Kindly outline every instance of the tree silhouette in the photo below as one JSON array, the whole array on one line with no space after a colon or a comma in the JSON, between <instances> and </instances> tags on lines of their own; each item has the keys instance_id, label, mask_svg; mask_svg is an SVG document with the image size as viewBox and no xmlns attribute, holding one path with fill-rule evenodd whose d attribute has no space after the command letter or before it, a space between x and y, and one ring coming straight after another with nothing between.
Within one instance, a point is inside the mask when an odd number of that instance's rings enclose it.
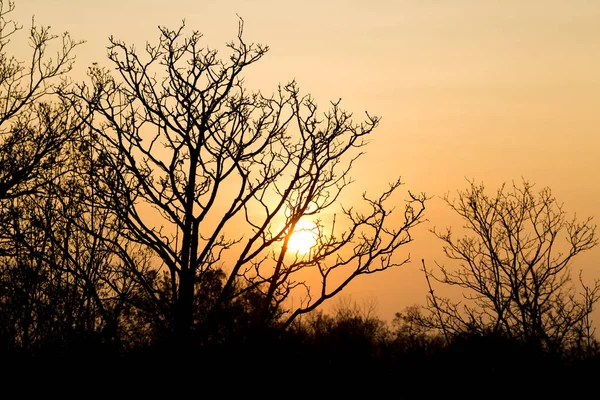
<instances>
[{"instance_id":1,"label":"tree silhouette","mask_svg":"<svg viewBox=\"0 0 600 400\"><path fill-rule=\"evenodd\" d=\"M50 33L49 28L32 25L29 35L31 54L28 62L20 61L6 52L9 41L22 27L8 18L14 7L14 2L0 1L0 199L14 198L24 193L32 193L46 181L39 176L50 166L61 161L57 157L63 144L71 131L69 115L61 105L55 110L49 103L53 95L60 86L65 86L65 80L58 80L70 71L74 60L73 51L80 42L73 41L67 33L59 37ZM47 53L57 41L59 45L54 57L49 57Z\"/></svg>"},{"instance_id":2,"label":"tree silhouette","mask_svg":"<svg viewBox=\"0 0 600 400\"><path fill-rule=\"evenodd\" d=\"M73 51L81 43L73 41L67 33L60 36L51 34L49 28L36 26L33 22L29 32L30 55L28 61L20 61L7 53L9 41L23 28L9 17L15 6L11 1L0 1L0 318L2 322L0 332L3 347L19 346L26 349L62 335L57 333L65 319L57 316L62 302L71 298L67 292L54 286L57 268L51 272L46 261L54 256L43 224L53 219L56 211L44 200L51 191L50 186L57 183L69 164L68 143L84 125L74 112L70 102L61 100L55 93L67 85L66 74L71 70L74 59ZM51 262L57 267L58 259ZM55 56L48 55L51 50Z\"/></svg>"},{"instance_id":3,"label":"tree silhouette","mask_svg":"<svg viewBox=\"0 0 600 400\"><path fill-rule=\"evenodd\" d=\"M183 24L177 31L161 27L158 44L147 44L142 53L111 37L107 55L118 73L118 79L97 64L89 70L90 82L82 85L74 96L87 102L88 110L80 110L84 118L93 118L90 127L100 139L95 145L107 169L107 179L97 177L105 192L104 207L110 207L124 224L122 232L130 240L151 248L169 275L170 303L174 330L180 337L188 335L193 327L216 318L228 303L249 293L260 293L261 307L253 323L263 325L273 322L287 297L301 290L303 294L280 322L285 328L299 315L312 310L341 291L354 278L404 264L409 258L396 255L396 249L412 240L409 230L422 221L425 195L410 196L398 218L393 220L386 203L401 184L399 179L378 197L363 196L364 203L341 209L331 221L324 221L325 211L337 207L342 192L351 182L350 171L380 119L368 114L363 122L354 124L351 114L341 109L338 100L323 114L310 96L302 96L295 82L280 86L273 96L247 92L242 76L244 70L262 58L269 48L259 44L248 44L242 38L243 24L241 20L237 40L228 44L229 55L226 61L218 57L217 51L201 46L201 33L195 32L185 37ZM215 271L224 271L224 282L203 321L194 321L195 283L214 276ZM315 244L309 254L292 254L286 247L299 220L314 217ZM306 284L307 271L315 271L318 284Z\"/></svg>"},{"instance_id":4,"label":"tree silhouette","mask_svg":"<svg viewBox=\"0 0 600 400\"><path fill-rule=\"evenodd\" d=\"M5 335L16 346L26 349L34 349L40 345L64 345L68 342L94 340L105 343L127 339L127 335L117 331L124 327L124 315L133 305L133 295L141 283L149 284L152 276L145 272L149 264L147 254L140 246L125 240L120 234L119 222L111 211L98 205L97 186L90 183L102 170L97 167L98 161L91 150L89 135L81 129L84 125L80 121L67 129L68 137L56 154L61 161L47 167L37 176L45 181L32 193L23 192L18 196L5 201L0 232L4 249L0 291L4 300L2 310L6 331ZM61 121L68 117L77 120L71 108L54 107L57 114L52 121Z\"/></svg>"},{"instance_id":5,"label":"tree silhouette","mask_svg":"<svg viewBox=\"0 0 600 400\"><path fill-rule=\"evenodd\" d=\"M522 340L534 346L555 351L591 342L593 338L590 317L593 307L600 297L600 283L596 279L591 286L586 286L579 273L582 291L579 297L571 283L571 265L573 257L599 244L590 218L580 221L575 218L569 219L548 188L535 192L532 185L525 181L519 187L515 183L509 191L504 184L494 196L486 195L483 184L477 185L472 182L468 190L459 191L456 201L445 195L445 200L456 213L461 216L470 235L455 237L451 229L433 232L444 242L444 252L450 259L461 261L457 269L440 266L441 276L436 276L423 265L426 276L435 278L439 282L465 289L466 303L462 304L434 296L431 284L428 305L431 315L420 321L455 335L467 332L479 334L488 332Z\"/></svg>"}]
</instances>

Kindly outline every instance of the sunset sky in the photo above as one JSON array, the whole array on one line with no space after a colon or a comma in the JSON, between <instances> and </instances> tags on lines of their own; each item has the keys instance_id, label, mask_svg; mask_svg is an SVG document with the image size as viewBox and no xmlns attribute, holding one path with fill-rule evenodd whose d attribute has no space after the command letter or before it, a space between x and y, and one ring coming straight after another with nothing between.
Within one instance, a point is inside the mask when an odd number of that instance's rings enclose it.
<instances>
[{"instance_id":1,"label":"sunset sky","mask_svg":"<svg viewBox=\"0 0 600 400\"><path fill-rule=\"evenodd\" d=\"M245 40L269 45L271 51L248 71L247 82L250 88L270 92L279 84L295 79L303 93L311 93L321 106L342 97L342 105L359 119L367 111L383 118L353 175L356 182L343 200L349 202L364 190L378 192L399 175L408 189L435 197L428 204L426 229L457 223L438 196L468 187L467 178L483 182L493 191L502 183L525 178L540 188L548 185L570 215L591 216L600 222L600 1L568 0L320 0L288 1L276 0L221 1L177 0L107 0L95 2L66 0L17 0L13 18L28 28L33 14L38 25L50 25L56 34L67 30L74 38L87 41L78 50L74 79L83 79L86 68L93 62L109 66L105 54L110 34L141 49L146 41L157 42L159 25L176 28L184 18L188 29L203 32L206 45L217 49L237 36L238 15L245 20ZM408 305L425 302L426 282L419 270L421 257L430 265L446 262L441 253L441 242L424 228L415 233L415 242L402 250L411 252L413 262L401 269L359 279L345 292L355 300L376 299L381 317L388 319ZM584 278L600 277L600 247L574 259L573 269L584 268ZM14 53L18 55L26 43L26 31L13 40Z\"/></svg>"}]
</instances>

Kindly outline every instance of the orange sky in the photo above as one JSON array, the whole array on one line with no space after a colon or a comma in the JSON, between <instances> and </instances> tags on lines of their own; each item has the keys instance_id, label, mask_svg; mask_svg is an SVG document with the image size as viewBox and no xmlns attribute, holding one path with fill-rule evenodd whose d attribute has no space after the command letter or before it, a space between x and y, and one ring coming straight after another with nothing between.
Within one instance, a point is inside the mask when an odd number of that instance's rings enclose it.
<instances>
[{"instance_id":1,"label":"orange sky","mask_svg":"<svg viewBox=\"0 0 600 400\"><path fill-rule=\"evenodd\" d=\"M204 32L207 45L218 48L237 35L237 12L245 21L245 39L270 45L270 53L252 68L247 79L249 86L268 92L294 78L305 93L311 93L322 106L341 97L346 108L359 116L366 110L383 118L365 155L352 174L357 181L351 193L384 189L389 181L401 174L406 188L436 196L467 187L465 177L484 182L491 189L522 176L540 187L549 185L568 212L600 219L600 0L374 0L368 1L343 0L288 2L280 0L205 0L107 0L95 2L64 0L17 0L13 17L27 26L34 13L38 24L51 25L55 33L69 31L74 38L88 41L78 52L77 74L82 74L93 60L106 65L105 50L109 34L141 48L146 40L155 41L158 36L157 24L175 28L183 18L189 28ZM424 257L429 265L442 261L440 243L429 233L421 229L410 248L414 262L402 269L368 277L354 284L345 292L356 300L376 297L381 316L387 319L411 303L423 303L426 291L419 260ZM600 247L576 258L573 268L588 270L584 277L600 277ZM454 221L438 198L429 201L428 226L443 227ZM14 39L15 53L24 44L24 35Z\"/></svg>"}]
</instances>

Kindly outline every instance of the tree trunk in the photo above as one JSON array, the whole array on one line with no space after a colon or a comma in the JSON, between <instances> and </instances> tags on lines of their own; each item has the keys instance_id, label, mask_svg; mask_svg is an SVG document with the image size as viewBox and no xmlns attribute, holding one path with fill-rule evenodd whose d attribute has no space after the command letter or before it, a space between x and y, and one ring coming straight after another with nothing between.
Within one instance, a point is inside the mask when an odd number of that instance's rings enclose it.
<instances>
[{"instance_id":1,"label":"tree trunk","mask_svg":"<svg viewBox=\"0 0 600 400\"><path fill-rule=\"evenodd\" d=\"M191 337L191 333L193 322L193 311L194 289L194 277L193 270L189 269L181 271L178 293L178 297L175 306L175 338L178 342L178 344L187 345Z\"/></svg>"}]
</instances>

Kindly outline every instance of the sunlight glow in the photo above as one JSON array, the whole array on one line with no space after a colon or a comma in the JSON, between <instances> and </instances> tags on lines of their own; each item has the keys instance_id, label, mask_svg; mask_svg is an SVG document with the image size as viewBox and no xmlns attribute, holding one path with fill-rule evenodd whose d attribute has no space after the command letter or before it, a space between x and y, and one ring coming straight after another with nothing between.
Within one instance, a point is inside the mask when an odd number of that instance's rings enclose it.
<instances>
[{"instance_id":1,"label":"sunlight glow","mask_svg":"<svg viewBox=\"0 0 600 400\"><path fill-rule=\"evenodd\" d=\"M288 250L294 253L305 254L309 253L316 243L317 237L317 229L314 223L300 221L296 226L295 230L292 234L288 243Z\"/></svg>"}]
</instances>

